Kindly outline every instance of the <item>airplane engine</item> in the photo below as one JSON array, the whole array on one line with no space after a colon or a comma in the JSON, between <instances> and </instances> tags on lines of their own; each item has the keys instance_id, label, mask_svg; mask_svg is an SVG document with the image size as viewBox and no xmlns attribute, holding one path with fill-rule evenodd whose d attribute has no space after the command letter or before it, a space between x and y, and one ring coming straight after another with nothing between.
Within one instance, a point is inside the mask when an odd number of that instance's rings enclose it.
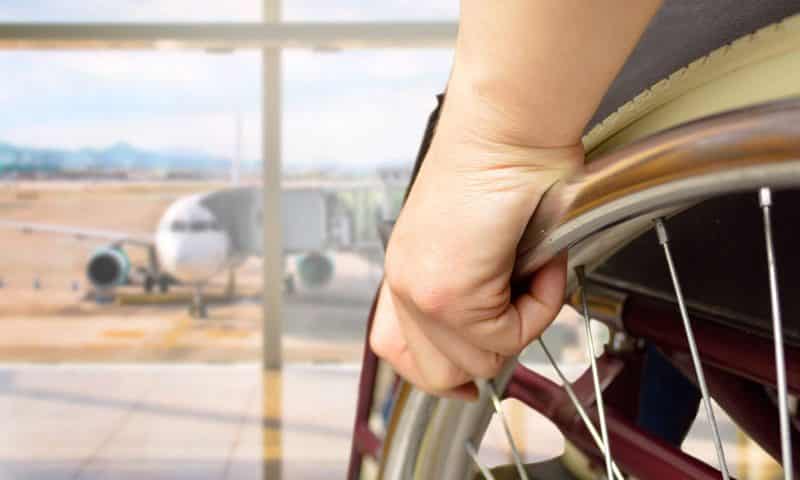
<instances>
[{"instance_id":1,"label":"airplane engine","mask_svg":"<svg viewBox=\"0 0 800 480\"><path fill-rule=\"evenodd\" d=\"M88 279L95 287L102 288L107 288L123 284L127 282L130 269L130 262L128 257L124 251L118 247L111 246L98 249L91 256L88 263L86 271Z\"/></svg>"},{"instance_id":2,"label":"airplane engine","mask_svg":"<svg viewBox=\"0 0 800 480\"><path fill-rule=\"evenodd\" d=\"M299 258L297 262L297 273L298 277L304 286L311 288L321 288L331 281L334 273L334 262L327 256L317 252L312 252Z\"/></svg>"}]
</instances>

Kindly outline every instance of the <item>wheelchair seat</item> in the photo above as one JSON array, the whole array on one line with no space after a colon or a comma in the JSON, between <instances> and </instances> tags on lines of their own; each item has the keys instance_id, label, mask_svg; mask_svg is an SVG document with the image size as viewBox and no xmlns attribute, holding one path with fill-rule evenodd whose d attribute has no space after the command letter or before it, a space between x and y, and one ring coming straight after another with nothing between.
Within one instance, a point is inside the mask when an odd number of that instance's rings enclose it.
<instances>
[{"instance_id":1,"label":"wheelchair seat","mask_svg":"<svg viewBox=\"0 0 800 480\"><path fill-rule=\"evenodd\" d=\"M800 12L800 3L796 0L766 0L752 1L730 0L665 0L661 8L650 22L641 39L602 100L588 126L587 131L644 90L695 60L747 34Z\"/></svg>"}]
</instances>

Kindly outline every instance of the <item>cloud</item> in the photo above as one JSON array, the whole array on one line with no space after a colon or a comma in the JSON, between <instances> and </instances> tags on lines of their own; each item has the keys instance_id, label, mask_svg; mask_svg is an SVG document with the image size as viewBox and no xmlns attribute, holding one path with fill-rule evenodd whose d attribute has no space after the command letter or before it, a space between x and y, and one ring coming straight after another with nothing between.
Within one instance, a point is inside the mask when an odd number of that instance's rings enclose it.
<instances>
[{"instance_id":1,"label":"cloud","mask_svg":"<svg viewBox=\"0 0 800 480\"><path fill-rule=\"evenodd\" d=\"M56 0L4 0L0 6L0 21L48 21L52 22L109 21L129 22L146 21L258 21L261 17L261 0L237 0L224 2L215 0L92 0L69 1Z\"/></svg>"},{"instance_id":2,"label":"cloud","mask_svg":"<svg viewBox=\"0 0 800 480\"><path fill-rule=\"evenodd\" d=\"M435 103L434 90L422 87L410 89L384 89L374 88L368 91L354 92L338 95L322 108L289 110L285 115L284 150L287 164L303 164L316 163L366 167L390 161L410 161L414 158L426 120Z\"/></svg>"},{"instance_id":3,"label":"cloud","mask_svg":"<svg viewBox=\"0 0 800 480\"><path fill-rule=\"evenodd\" d=\"M338 0L334 2L327 0L284 0L283 5L283 19L290 21L434 21L454 20L458 17L459 5L459 0L429 0L423 3L416 0L383 0L379 2L373 2L362 0Z\"/></svg>"},{"instance_id":4,"label":"cloud","mask_svg":"<svg viewBox=\"0 0 800 480\"><path fill-rule=\"evenodd\" d=\"M321 108L299 108L286 111L283 120L283 144L284 162L288 165L333 165L366 167L390 161L411 160L417 149L424 123L435 102L432 90L425 88L388 91L377 89L338 96ZM88 146L107 146L122 140L143 148L157 150L184 149L199 150L226 157L232 156L235 149L235 115L227 112L208 112L189 115L136 115L112 120L77 118L70 122L45 123L5 129L0 138L21 145L37 147L60 147L76 149ZM245 159L260 159L261 140L260 113L244 113L243 118L243 152Z\"/></svg>"},{"instance_id":5,"label":"cloud","mask_svg":"<svg viewBox=\"0 0 800 480\"><path fill-rule=\"evenodd\" d=\"M24 145L75 148L87 146L103 147L121 140L150 149L194 149L229 157L234 150L235 138L233 128L235 112L242 112L245 128L244 152L247 159L260 157L261 66L259 53L253 51L222 55L180 51L108 52L22 52L0 52L0 110L11 113L0 117L0 140ZM346 51L334 53L288 50L283 54L284 152L286 164L331 163L366 166L376 162L413 157L434 95L444 88L452 59L452 50L397 50ZM262 0L240 0L229 2L186 0L88 0L65 2L58 0L3 0L0 4L0 20L193 20L258 20ZM284 17L293 20L345 20L450 19L457 14L457 0L438 0L421 5L411 0L388 0L378 3L361 0L284 0Z\"/></svg>"},{"instance_id":6,"label":"cloud","mask_svg":"<svg viewBox=\"0 0 800 480\"><path fill-rule=\"evenodd\" d=\"M260 21L262 13L262 0L238 0L230 1L208 0L87 0L74 1L53 0L4 0L0 6L0 21L49 21L53 22L108 21L130 22L159 21ZM383 0L379 2L364 0L282 0L282 15L285 21L429 21L453 20L458 17L459 0L430 0L422 3L417 0Z\"/></svg>"},{"instance_id":7,"label":"cloud","mask_svg":"<svg viewBox=\"0 0 800 480\"><path fill-rule=\"evenodd\" d=\"M58 146L63 148L76 149L88 146L103 147L122 141L147 149L160 150L187 149L206 152L225 157L233 156L236 142L235 117L233 113L210 112L190 115L137 115L108 122L100 119L77 119L72 122L22 126L4 131L3 139L21 145L33 147L47 147ZM258 158L260 153L260 114L243 114L243 150L246 158Z\"/></svg>"}]
</instances>

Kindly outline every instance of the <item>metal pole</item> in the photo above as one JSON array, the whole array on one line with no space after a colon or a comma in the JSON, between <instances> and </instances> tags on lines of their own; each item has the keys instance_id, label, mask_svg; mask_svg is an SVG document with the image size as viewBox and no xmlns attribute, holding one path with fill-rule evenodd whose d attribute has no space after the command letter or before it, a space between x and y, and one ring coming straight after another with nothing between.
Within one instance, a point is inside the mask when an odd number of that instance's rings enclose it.
<instances>
[{"instance_id":1,"label":"metal pole","mask_svg":"<svg viewBox=\"0 0 800 480\"><path fill-rule=\"evenodd\" d=\"M280 49L266 48L262 54L262 87L263 105L262 120L263 136L262 143L263 181L263 224L264 228L263 251L263 367L269 369L281 368L281 322L281 287L283 283L283 262L280 196L281 181L281 76ZM280 0L264 0L264 22L280 22Z\"/></svg>"},{"instance_id":2,"label":"metal pole","mask_svg":"<svg viewBox=\"0 0 800 480\"><path fill-rule=\"evenodd\" d=\"M262 348L264 374L262 379L264 420L262 429L263 457L263 478L278 480L282 478L282 293L284 267L282 246L281 201L281 51L277 48L263 48L262 53L262 166L263 270L262 281L263 299ZM263 23L280 22L281 0L263 0Z\"/></svg>"}]
</instances>

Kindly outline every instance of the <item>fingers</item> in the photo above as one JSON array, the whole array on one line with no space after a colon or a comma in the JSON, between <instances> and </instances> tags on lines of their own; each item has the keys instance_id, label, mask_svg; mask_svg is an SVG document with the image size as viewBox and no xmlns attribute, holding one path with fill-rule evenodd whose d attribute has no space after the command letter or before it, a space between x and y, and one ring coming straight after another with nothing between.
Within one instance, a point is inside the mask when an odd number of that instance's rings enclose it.
<instances>
[{"instance_id":1,"label":"fingers","mask_svg":"<svg viewBox=\"0 0 800 480\"><path fill-rule=\"evenodd\" d=\"M406 334L400 326L394 305L393 298L388 287L384 285L381 289L369 339L372 350L379 356L388 362L399 375L422 390L435 395L466 400L474 400L478 394L477 388L467 375L462 372L452 375L449 383L436 385L430 384L422 373L406 339Z\"/></svg>"},{"instance_id":2,"label":"fingers","mask_svg":"<svg viewBox=\"0 0 800 480\"><path fill-rule=\"evenodd\" d=\"M486 351L493 352L505 357L515 356L523 347L522 342L522 331L523 323L516 304L512 303L498 316L473 322L461 329L460 334L466 340L474 344L480 344Z\"/></svg>"},{"instance_id":3,"label":"fingers","mask_svg":"<svg viewBox=\"0 0 800 480\"><path fill-rule=\"evenodd\" d=\"M394 308L391 297L388 293L388 287L382 286L380 290L378 302L375 312L369 339L371 348L376 354L390 363L396 372L410 382L416 384L423 383L423 378L408 348L407 342L400 328L394 312Z\"/></svg>"},{"instance_id":4,"label":"fingers","mask_svg":"<svg viewBox=\"0 0 800 480\"><path fill-rule=\"evenodd\" d=\"M470 381L473 377L447 355L443 351L440 344L435 343L428 337L420 324L419 317L413 309L408 307L408 302L400 299L392 293L391 295L397 320L404 335L410 352L418 366L426 388L436 391L445 391Z\"/></svg>"},{"instance_id":5,"label":"fingers","mask_svg":"<svg viewBox=\"0 0 800 480\"><path fill-rule=\"evenodd\" d=\"M418 322L419 327L425 335L453 365L467 374L469 378L490 379L497 375L508 358L493 351L486 350L468 341L456 332L434 321L423 321Z\"/></svg>"},{"instance_id":6,"label":"fingers","mask_svg":"<svg viewBox=\"0 0 800 480\"><path fill-rule=\"evenodd\" d=\"M532 279L528 290L514 300L505 311L495 317L469 323L460 332L462 337L473 344L481 346L484 350L508 357L516 355L540 335L549 324L553 321L563 305L563 299L566 286L566 255L559 255L543 266Z\"/></svg>"},{"instance_id":7,"label":"fingers","mask_svg":"<svg viewBox=\"0 0 800 480\"><path fill-rule=\"evenodd\" d=\"M369 343L375 352L390 363L400 375L421 389L439 395L473 398L477 393L472 380L476 378L490 378L496 375L509 357L516 355L539 335L554 319L562 306L566 282L566 254L552 260L538 271L532 280L528 291L509 303L505 311L495 317L471 321L459 326L451 321L443 322L440 317L425 314L425 309L418 308L411 299L395 294L389 284L382 286Z\"/></svg>"},{"instance_id":8,"label":"fingers","mask_svg":"<svg viewBox=\"0 0 800 480\"><path fill-rule=\"evenodd\" d=\"M567 254L562 254L550 261L538 271L532 281L530 289L515 300L515 304L520 316L520 343L525 347L541 335L541 334L555 319L563 305L566 286L567 272Z\"/></svg>"}]
</instances>

